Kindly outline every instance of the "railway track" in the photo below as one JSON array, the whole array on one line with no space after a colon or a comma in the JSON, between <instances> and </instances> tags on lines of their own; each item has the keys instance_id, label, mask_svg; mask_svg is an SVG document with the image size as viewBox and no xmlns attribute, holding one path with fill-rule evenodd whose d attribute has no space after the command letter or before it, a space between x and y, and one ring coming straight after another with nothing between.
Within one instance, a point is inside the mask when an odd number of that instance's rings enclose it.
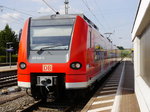
<instances>
[{"instance_id":1,"label":"railway track","mask_svg":"<svg viewBox=\"0 0 150 112\"><path fill-rule=\"evenodd\" d=\"M5 88L3 87L8 87L17 85L17 76L16 75L13 75L9 76L5 76L0 78L0 89Z\"/></svg>"},{"instance_id":2,"label":"railway track","mask_svg":"<svg viewBox=\"0 0 150 112\"><path fill-rule=\"evenodd\" d=\"M22 108L22 109L15 111L18 112L70 112L70 110L72 107L72 105L68 105L67 101L66 103L64 102L59 102L57 101L44 103L40 100L38 101L33 102L35 103L29 104L29 105Z\"/></svg>"},{"instance_id":3,"label":"railway track","mask_svg":"<svg viewBox=\"0 0 150 112\"><path fill-rule=\"evenodd\" d=\"M66 98L65 100L65 97L58 101L53 101L45 103L44 103L41 101L37 101L25 107L20 110L17 110L17 112L80 112L90 99L95 93L98 89L102 87L104 83L106 83L110 77L109 73L107 73L109 74L104 77L103 77L101 81L97 84L96 85L93 90L86 94L85 97L80 97L79 95L76 99L75 97L71 100ZM111 71L109 72L111 72L115 71L113 70ZM74 96L76 95L71 95Z\"/></svg>"},{"instance_id":4,"label":"railway track","mask_svg":"<svg viewBox=\"0 0 150 112\"><path fill-rule=\"evenodd\" d=\"M12 76L17 74L17 70L0 70L0 78Z\"/></svg>"},{"instance_id":5,"label":"railway track","mask_svg":"<svg viewBox=\"0 0 150 112\"><path fill-rule=\"evenodd\" d=\"M99 84L93 89L94 90L90 92L86 95L85 96L87 97L79 97L81 96L76 97L71 100L64 97L64 98L58 101L55 101L44 103L41 101L37 101L32 104L29 104L29 105L25 107L20 110L16 111L19 112L80 112L85 105L86 105L89 100L94 94L98 89L100 85L101 87L102 85L106 80L108 77L107 75L105 78L104 76L104 80L103 78L101 82L103 82ZM72 96L74 96L73 94Z\"/></svg>"},{"instance_id":6,"label":"railway track","mask_svg":"<svg viewBox=\"0 0 150 112\"><path fill-rule=\"evenodd\" d=\"M17 75L17 70L16 69L12 69L8 70L10 69L7 70L3 69L5 70L1 69L0 72L0 89L5 88L3 87L8 87L17 85L17 76L16 73Z\"/></svg>"},{"instance_id":7,"label":"railway track","mask_svg":"<svg viewBox=\"0 0 150 112\"><path fill-rule=\"evenodd\" d=\"M79 97L74 97L72 100L71 98L69 99L66 98L65 100L65 97L59 100L48 102L37 101L33 103L28 105L29 106L26 106L19 110L16 111L19 112L80 112L82 109L86 104L89 100L94 94L98 88L97 86L95 89L86 95L86 97L82 97L78 96Z\"/></svg>"}]
</instances>

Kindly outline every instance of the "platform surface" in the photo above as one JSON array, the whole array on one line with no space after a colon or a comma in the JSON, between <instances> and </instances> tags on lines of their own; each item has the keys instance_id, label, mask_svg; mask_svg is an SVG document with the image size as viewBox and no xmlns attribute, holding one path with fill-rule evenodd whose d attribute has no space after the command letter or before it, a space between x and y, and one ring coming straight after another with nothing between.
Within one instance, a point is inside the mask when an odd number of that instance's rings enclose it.
<instances>
[{"instance_id":1,"label":"platform surface","mask_svg":"<svg viewBox=\"0 0 150 112\"><path fill-rule=\"evenodd\" d=\"M83 108L81 112L140 112L139 106L134 92L134 78L133 63L129 60L124 60L111 74L111 76L95 94L89 101L85 107ZM120 82L121 76L121 75L123 76L123 80L121 81ZM118 91L121 91L121 94L117 95ZM122 87L119 87L120 83L122 83L121 86ZM116 107L116 102L118 103ZM119 95L119 99L118 101L118 97Z\"/></svg>"},{"instance_id":2,"label":"platform surface","mask_svg":"<svg viewBox=\"0 0 150 112\"><path fill-rule=\"evenodd\" d=\"M120 103L120 112L140 112L139 106L138 104L134 90L134 76L133 63L129 62L131 61L126 61L125 71L123 83L122 92L122 97Z\"/></svg>"},{"instance_id":3,"label":"platform surface","mask_svg":"<svg viewBox=\"0 0 150 112\"><path fill-rule=\"evenodd\" d=\"M17 70L17 66L15 65L10 66L12 67L8 66L1 66L0 68L0 72L4 72L8 71Z\"/></svg>"}]
</instances>

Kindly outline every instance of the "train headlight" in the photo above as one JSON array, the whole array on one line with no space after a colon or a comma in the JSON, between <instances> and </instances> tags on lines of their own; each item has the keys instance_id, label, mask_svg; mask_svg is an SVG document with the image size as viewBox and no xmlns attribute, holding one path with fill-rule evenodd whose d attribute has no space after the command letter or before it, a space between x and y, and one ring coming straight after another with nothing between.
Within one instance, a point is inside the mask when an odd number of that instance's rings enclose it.
<instances>
[{"instance_id":1,"label":"train headlight","mask_svg":"<svg viewBox=\"0 0 150 112\"><path fill-rule=\"evenodd\" d=\"M26 64L23 62L21 62L19 66L21 69L25 69L26 68Z\"/></svg>"},{"instance_id":2,"label":"train headlight","mask_svg":"<svg viewBox=\"0 0 150 112\"><path fill-rule=\"evenodd\" d=\"M82 66L82 64L78 62L74 62L70 64L70 67L73 69L80 69Z\"/></svg>"}]
</instances>

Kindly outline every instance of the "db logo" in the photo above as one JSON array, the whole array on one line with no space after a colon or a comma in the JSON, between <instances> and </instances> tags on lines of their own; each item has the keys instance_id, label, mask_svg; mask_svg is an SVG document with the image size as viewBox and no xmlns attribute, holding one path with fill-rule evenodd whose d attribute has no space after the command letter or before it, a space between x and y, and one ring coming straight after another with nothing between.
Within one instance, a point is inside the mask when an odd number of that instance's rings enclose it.
<instances>
[{"instance_id":1,"label":"db logo","mask_svg":"<svg viewBox=\"0 0 150 112\"><path fill-rule=\"evenodd\" d=\"M52 65L43 65L43 71L52 71Z\"/></svg>"}]
</instances>

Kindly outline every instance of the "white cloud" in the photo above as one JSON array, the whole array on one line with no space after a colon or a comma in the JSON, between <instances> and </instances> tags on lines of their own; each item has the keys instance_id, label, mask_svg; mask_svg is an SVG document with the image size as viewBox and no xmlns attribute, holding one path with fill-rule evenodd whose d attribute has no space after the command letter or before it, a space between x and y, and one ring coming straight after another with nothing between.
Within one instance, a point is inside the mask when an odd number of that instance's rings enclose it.
<instances>
[{"instance_id":1,"label":"white cloud","mask_svg":"<svg viewBox=\"0 0 150 112\"><path fill-rule=\"evenodd\" d=\"M30 0L33 2L43 2L43 0ZM49 3L49 2L53 1L52 2L57 0L44 0Z\"/></svg>"},{"instance_id":2,"label":"white cloud","mask_svg":"<svg viewBox=\"0 0 150 112\"><path fill-rule=\"evenodd\" d=\"M31 0L34 2L41 2L43 0Z\"/></svg>"},{"instance_id":3,"label":"white cloud","mask_svg":"<svg viewBox=\"0 0 150 112\"><path fill-rule=\"evenodd\" d=\"M20 15L19 13L7 13L0 15L1 22L4 23L10 23L19 19Z\"/></svg>"},{"instance_id":4,"label":"white cloud","mask_svg":"<svg viewBox=\"0 0 150 112\"><path fill-rule=\"evenodd\" d=\"M21 27L22 29L23 21L21 18L21 15L18 13L4 13L0 15L0 30L3 30L7 23L8 24L9 24L10 27L14 29L12 30L16 29L16 31L20 29Z\"/></svg>"},{"instance_id":5,"label":"white cloud","mask_svg":"<svg viewBox=\"0 0 150 112\"><path fill-rule=\"evenodd\" d=\"M78 14L83 13L83 11L79 9L71 8L73 7L69 6L68 11L69 14ZM65 13L65 9L63 4L62 7L61 5L59 10L60 14L64 14Z\"/></svg>"},{"instance_id":6,"label":"white cloud","mask_svg":"<svg viewBox=\"0 0 150 112\"><path fill-rule=\"evenodd\" d=\"M53 12L50 8L46 8L42 7L36 12L41 13L53 13Z\"/></svg>"}]
</instances>

